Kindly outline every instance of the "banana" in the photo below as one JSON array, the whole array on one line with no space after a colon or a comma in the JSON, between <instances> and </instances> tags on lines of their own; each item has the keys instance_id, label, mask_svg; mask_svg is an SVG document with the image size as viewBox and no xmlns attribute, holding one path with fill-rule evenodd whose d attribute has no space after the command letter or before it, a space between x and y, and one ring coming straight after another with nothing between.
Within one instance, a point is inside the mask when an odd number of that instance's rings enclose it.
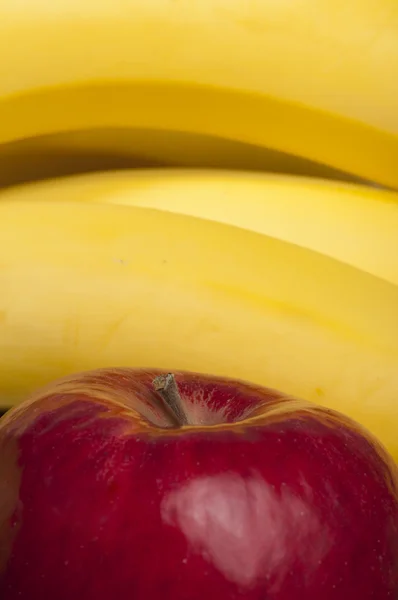
<instances>
[{"instance_id":1,"label":"banana","mask_svg":"<svg viewBox=\"0 0 398 600\"><path fill-rule=\"evenodd\" d=\"M359 420L383 440L388 448L398 459L398 440L396 435L398 382L398 286L306 248L230 225L149 208L76 202L17 201L0 203L0 238L2 250L0 272L0 394L3 404L18 402L27 392L51 379L78 370L109 365L154 366L172 369L186 369L237 377L273 387L340 410Z\"/></svg>"},{"instance_id":2,"label":"banana","mask_svg":"<svg viewBox=\"0 0 398 600\"><path fill-rule=\"evenodd\" d=\"M4 0L0 10L0 145L27 138L75 131L135 129L170 131L204 135L237 141L301 157L385 186L398 188L398 115L396 110L398 59L398 10L395 0L352 0L348 3L313 0L290 2L230 0L86 0L40 0L28 4L20 0Z\"/></svg>"},{"instance_id":3,"label":"banana","mask_svg":"<svg viewBox=\"0 0 398 600\"><path fill-rule=\"evenodd\" d=\"M322 253L398 285L398 194L366 187L334 183L320 180L260 174L219 171L158 170L149 169L85 175L12 188L0 194L0 202L11 202L26 199L33 201L71 201L116 204L153 208L215 221L273 237Z\"/></svg>"}]
</instances>

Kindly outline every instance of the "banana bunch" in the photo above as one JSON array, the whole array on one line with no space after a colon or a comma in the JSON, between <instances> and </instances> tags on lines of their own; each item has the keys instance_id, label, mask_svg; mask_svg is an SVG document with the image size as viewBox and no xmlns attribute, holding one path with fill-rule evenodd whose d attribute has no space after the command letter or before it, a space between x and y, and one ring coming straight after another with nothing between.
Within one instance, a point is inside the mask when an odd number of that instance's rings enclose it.
<instances>
[{"instance_id":1,"label":"banana bunch","mask_svg":"<svg viewBox=\"0 0 398 600\"><path fill-rule=\"evenodd\" d=\"M387 187L398 188L398 114L396 108L398 92L398 9L395 0L353 0L344 4L330 0L302 0L298 2L223 0L39 0L27 4L19 0L5 0L0 7L0 149L16 161L6 161L0 183L15 183L24 160L35 149L43 155L55 144L59 156L71 160L70 149L84 150L87 169L96 159L112 168L117 157L130 161L170 164L175 156L192 166L225 166L235 164L249 151L259 168L280 168L300 157L293 170L310 174L330 172L372 181ZM39 169L51 174L43 156ZM168 143L167 132L175 133Z\"/></svg>"},{"instance_id":2,"label":"banana bunch","mask_svg":"<svg viewBox=\"0 0 398 600\"><path fill-rule=\"evenodd\" d=\"M0 239L3 245L0 278L0 400L5 404L16 402L32 388L69 372L109 365L157 366L231 375L276 388L340 410L363 422L398 456L396 429L398 378L398 243L398 200L395 194L355 186L263 175L214 172L162 171L101 174L75 177L11 188L0 193Z\"/></svg>"},{"instance_id":3,"label":"banana bunch","mask_svg":"<svg viewBox=\"0 0 398 600\"><path fill-rule=\"evenodd\" d=\"M228 0L64 0L4 1L0 13L0 409L17 403L40 384L74 371L112 365L194 370L250 380L345 412L372 430L398 459L398 131L398 12L395 0L352 0L348 4L315 0L292 2Z\"/></svg>"}]
</instances>

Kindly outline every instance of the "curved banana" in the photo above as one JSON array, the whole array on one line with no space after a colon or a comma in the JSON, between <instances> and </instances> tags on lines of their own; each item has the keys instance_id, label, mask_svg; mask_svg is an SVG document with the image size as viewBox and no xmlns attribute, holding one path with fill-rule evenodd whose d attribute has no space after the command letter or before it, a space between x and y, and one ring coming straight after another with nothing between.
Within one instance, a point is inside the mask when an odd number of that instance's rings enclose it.
<instances>
[{"instance_id":1,"label":"curved banana","mask_svg":"<svg viewBox=\"0 0 398 600\"><path fill-rule=\"evenodd\" d=\"M61 374L106 365L141 365L193 370L238 377L274 387L346 412L375 432L398 459L398 440L396 435L398 382L398 287L326 256L271 237L224 224L148 208L65 202L14 201L0 203L0 237L2 249L0 273L0 394L3 403L16 402L30 390Z\"/></svg>"},{"instance_id":2,"label":"curved banana","mask_svg":"<svg viewBox=\"0 0 398 600\"><path fill-rule=\"evenodd\" d=\"M221 171L156 170L150 169L94 174L49 181L32 185L15 187L0 193L0 202L12 202L17 200L44 201L70 201L89 202L147 207L208 219L267 235L322 253L398 285L398 194L364 187L312 179Z\"/></svg>"},{"instance_id":3,"label":"curved banana","mask_svg":"<svg viewBox=\"0 0 398 600\"><path fill-rule=\"evenodd\" d=\"M19 0L4 0L0 10L0 144L40 135L77 130L134 128L204 134L265 147L308 159L386 186L398 187L398 116L396 111L398 59L398 8L395 0L353 0L344 4L329 1L305 0L294 2L227 0L155 0L150 2L143 0L74 0L40 1L28 4Z\"/></svg>"}]
</instances>

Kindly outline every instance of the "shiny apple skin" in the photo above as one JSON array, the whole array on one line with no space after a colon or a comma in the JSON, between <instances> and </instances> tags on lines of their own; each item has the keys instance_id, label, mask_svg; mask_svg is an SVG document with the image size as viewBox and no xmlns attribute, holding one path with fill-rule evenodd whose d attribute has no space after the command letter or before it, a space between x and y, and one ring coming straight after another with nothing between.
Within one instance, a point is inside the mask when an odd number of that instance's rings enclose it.
<instances>
[{"instance_id":1,"label":"shiny apple skin","mask_svg":"<svg viewBox=\"0 0 398 600\"><path fill-rule=\"evenodd\" d=\"M396 467L389 455L369 433L342 415L248 384L186 373L175 373L190 422L200 425L173 429L151 382L159 372L114 369L80 374L49 386L0 420L0 599L7 600L396 600L398 596L398 491Z\"/></svg>"}]
</instances>

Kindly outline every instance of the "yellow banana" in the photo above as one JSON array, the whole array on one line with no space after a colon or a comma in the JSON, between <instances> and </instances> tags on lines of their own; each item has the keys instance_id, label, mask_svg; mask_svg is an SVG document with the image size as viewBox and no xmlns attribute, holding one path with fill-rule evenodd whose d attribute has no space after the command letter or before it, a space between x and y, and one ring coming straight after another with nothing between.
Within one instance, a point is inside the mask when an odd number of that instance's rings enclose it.
<instances>
[{"instance_id":1,"label":"yellow banana","mask_svg":"<svg viewBox=\"0 0 398 600\"><path fill-rule=\"evenodd\" d=\"M330 0L302 0L298 2L227 0L86 0L39 0L31 4L18 0L3 0L0 11L0 143L11 143L21 139L70 131L141 129L197 133L269 148L305 158L389 187L398 187L398 116L396 108L398 91L398 8L395 0L353 0L344 4Z\"/></svg>"},{"instance_id":2,"label":"yellow banana","mask_svg":"<svg viewBox=\"0 0 398 600\"><path fill-rule=\"evenodd\" d=\"M150 169L85 175L12 188L0 194L0 202L28 199L32 201L66 201L73 200L147 207L208 219L267 235L311 249L346 263L398 285L398 194L364 187L312 179L221 171L156 170Z\"/></svg>"},{"instance_id":3,"label":"yellow banana","mask_svg":"<svg viewBox=\"0 0 398 600\"><path fill-rule=\"evenodd\" d=\"M398 440L396 435L398 383L398 286L308 249L247 230L194 217L139 207L67 202L12 201L0 203L0 238L2 250L0 273L0 394L3 403L16 402L37 385L72 371L107 365L141 365L195 370L239 377L274 387L341 410L359 420L381 438L398 459Z\"/></svg>"}]
</instances>

